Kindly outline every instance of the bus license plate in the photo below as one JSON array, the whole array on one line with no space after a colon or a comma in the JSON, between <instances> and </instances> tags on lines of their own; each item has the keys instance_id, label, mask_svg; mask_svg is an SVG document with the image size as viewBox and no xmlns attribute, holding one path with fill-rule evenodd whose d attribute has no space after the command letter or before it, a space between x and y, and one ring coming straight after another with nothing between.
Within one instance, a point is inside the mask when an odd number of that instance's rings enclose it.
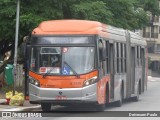
<instances>
[{"instance_id":1,"label":"bus license plate","mask_svg":"<svg viewBox=\"0 0 160 120\"><path fill-rule=\"evenodd\" d=\"M58 96L57 95L56 100L67 100L67 97L65 96Z\"/></svg>"}]
</instances>

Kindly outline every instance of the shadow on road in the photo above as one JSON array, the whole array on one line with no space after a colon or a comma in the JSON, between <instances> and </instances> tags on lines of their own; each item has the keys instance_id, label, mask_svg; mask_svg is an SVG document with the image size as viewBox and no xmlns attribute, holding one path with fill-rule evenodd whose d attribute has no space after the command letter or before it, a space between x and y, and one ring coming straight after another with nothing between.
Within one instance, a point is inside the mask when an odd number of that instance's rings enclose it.
<instances>
[{"instance_id":1,"label":"shadow on road","mask_svg":"<svg viewBox=\"0 0 160 120\"><path fill-rule=\"evenodd\" d=\"M78 113L83 112L81 113L88 112L89 113L94 112L92 113L96 112L100 112L95 110L97 109L93 109L95 108L87 105L88 104L84 104L82 105L78 105L66 106L62 106L54 107L53 105L51 112L55 112L59 113L57 112L64 113L62 112L67 113L65 112L70 113L74 113L72 112ZM116 105L113 101L113 103L106 104L106 106L105 111L109 111L110 108L112 108L116 107ZM129 104L134 101L131 99L127 99L123 101L123 104Z\"/></svg>"},{"instance_id":2,"label":"shadow on road","mask_svg":"<svg viewBox=\"0 0 160 120\"><path fill-rule=\"evenodd\" d=\"M124 116L128 115L128 113L123 111L109 111L110 108L114 108L115 107L115 103L109 103L111 104L107 104L105 109L106 110L102 112L96 111L93 109L93 110L89 108L88 107L87 105L83 106L85 105L78 106L80 105L75 105L67 107L65 106L53 106L51 111L50 112L46 112L48 113L43 115L48 115L54 117L113 117L118 116L116 117ZM129 104L130 102L134 102L130 99L126 100L125 100L123 104Z\"/></svg>"}]
</instances>

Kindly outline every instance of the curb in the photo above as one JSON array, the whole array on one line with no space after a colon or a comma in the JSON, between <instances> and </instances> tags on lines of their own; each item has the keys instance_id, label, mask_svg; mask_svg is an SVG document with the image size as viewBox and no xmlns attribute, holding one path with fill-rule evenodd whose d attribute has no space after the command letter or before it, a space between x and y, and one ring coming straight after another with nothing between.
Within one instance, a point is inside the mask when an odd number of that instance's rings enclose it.
<instances>
[{"instance_id":1,"label":"curb","mask_svg":"<svg viewBox=\"0 0 160 120\"><path fill-rule=\"evenodd\" d=\"M13 108L7 109L3 109L3 111L30 111L34 109L34 110L42 108L41 107L41 105L36 105L38 106L27 107L23 107Z\"/></svg>"},{"instance_id":2,"label":"curb","mask_svg":"<svg viewBox=\"0 0 160 120\"><path fill-rule=\"evenodd\" d=\"M0 105L8 103L7 102L7 100L5 99L0 99Z\"/></svg>"}]
</instances>

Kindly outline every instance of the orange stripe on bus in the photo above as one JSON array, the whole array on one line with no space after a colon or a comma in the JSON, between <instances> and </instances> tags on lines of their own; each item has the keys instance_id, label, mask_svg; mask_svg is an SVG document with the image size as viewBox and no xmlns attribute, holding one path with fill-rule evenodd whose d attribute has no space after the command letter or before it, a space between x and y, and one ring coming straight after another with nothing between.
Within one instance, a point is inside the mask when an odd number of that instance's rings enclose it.
<instances>
[{"instance_id":1,"label":"orange stripe on bus","mask_svg":"<svg viewBox=\"0 0 160 120\"><path fill-rule=\"evenodd\" d=\"M47 88L79 88L83 87L83 85L84 81L98 75L98 71L94 71L90 73L84 75L80 75L80 78L78 78L75 76L46 76L44 79L42 75L39 75L35 73L30 71L29 74L31 77L39 81L40 81L40 87Z\"/></svg>"}]
</instances>

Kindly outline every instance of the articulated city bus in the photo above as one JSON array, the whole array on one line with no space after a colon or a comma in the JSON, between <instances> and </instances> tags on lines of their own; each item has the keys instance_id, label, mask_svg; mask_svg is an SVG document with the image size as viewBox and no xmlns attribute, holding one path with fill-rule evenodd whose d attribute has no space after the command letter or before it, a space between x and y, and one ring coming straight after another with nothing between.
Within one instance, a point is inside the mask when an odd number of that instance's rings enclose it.
<instances>
[{"instance_id":1,"label":"articulated city bus","mask_svg":"<svg viewBox=\"0 0 160 120\"><path fill-rule=\"evenodd\" d=\"M32 32L27 50L28 54L27 58L29 70L28 74L29 76L27 80L29 91L28 90L30 104L40 103L43 111L50 111L52 105L60 105L67 106L75 104L78 105L89 105L98 110L104 111L106 103L115 102L115 105L121 106L124 99L132 98L134 101L138 101L140 94L146 89L147 83L147 65L146 42L142 37L130 31L110 26L96 21L78 20L54 20L52 21L44 21L36 28Z\"/></svg>"}]
</instances>

